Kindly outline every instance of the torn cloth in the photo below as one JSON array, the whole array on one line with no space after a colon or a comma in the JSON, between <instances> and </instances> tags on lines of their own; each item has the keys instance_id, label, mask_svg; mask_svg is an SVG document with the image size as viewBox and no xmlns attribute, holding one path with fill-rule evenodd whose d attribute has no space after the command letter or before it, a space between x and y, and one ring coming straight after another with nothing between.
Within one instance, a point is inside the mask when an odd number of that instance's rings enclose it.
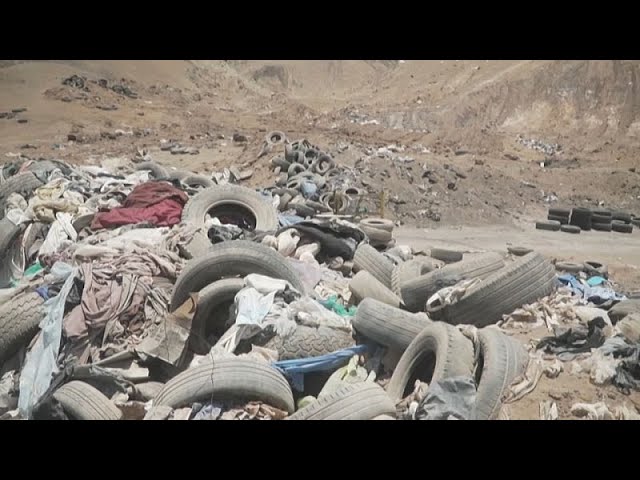
<instances>
[{"instance_id":1,"label":"torn cloth","mask_svg":"<svg viewBox=\"0 0 640 480\"><path fill-rule=\"evenodd\" d=\"M180 223L183 208L188 199L187 194L166 182L148 182L136 187L127 198L121 207L113 209L108 212L100 212L95 215L91 225L91 229L111 228L124 225L146 222L158 226L170 226Z\"/></svg>"},{"instance_id":2,"label":"torn cloth","mask_svg":"<svg viewBox=\"0 0 640 480\"><path fill-rule=\"evenodd\" d=\"M581 283L576 277L570 274L565 274L557 277L558 281L567 286L576 294L580 296L586 300L595 304L600 304L610 300L614 300L619 301L627 298L623 295L619 294L611 288L598 286L596 287L590 287L589 285Z\"/></svg>"},{"instance_id":3,"label":"torn cloth","mask_svg":"<svg viewBox=\"0 0 640 480\"><path fill-rule=\"evenodd\" d=\"M430 384L426 394L420 403L414 417L419 420L470 420L475 418L476 385L474 379L470 377L450 377L434 382Z\"/></svg>"},{"instance_id":4,"label":"torn cloth","mask_svg":"<svg viewBox=\"0 0 640 480\"><path fill-rule=\"evenodd\" d=\"M565 361L571 360L581 353L586 353L603 345L605 341L605 335L603 331L606 323L600 316L588 322L587 329L582 325L573 326L565 330L560 327L556 328L556 335L543 338L537 345L537 349L544 349L545 353L556 354L560 360Z\"/></svg>"}]
</instances>

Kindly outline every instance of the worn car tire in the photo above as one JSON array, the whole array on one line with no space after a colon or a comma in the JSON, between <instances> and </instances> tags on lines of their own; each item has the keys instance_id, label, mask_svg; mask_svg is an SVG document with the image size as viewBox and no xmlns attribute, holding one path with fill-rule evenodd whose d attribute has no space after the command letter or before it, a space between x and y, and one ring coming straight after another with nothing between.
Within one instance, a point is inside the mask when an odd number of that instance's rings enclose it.
<instances>
[{"instance_id":1,"label":"worn car tire","mask_svg":"<svg viewBox=\"0 0 640 480\"><path fill-rule=\"evenodd\" d=\"M352 347L355 343L351 335L345 331L323 326L317 328L303 325L298 325L290 335L283 337L276 335L263 345L263 347L278 351L278 360L288 360L315 357L328 354L344 348Z\"/></svg>"},{"instance_id":2,"label":"worn car tire","mask_svg":"<svg viewBox=\"0 0 640 480\"><path fill-rule=\"evenodd\" d=\"M532 249L524 247L508 247L507 250L510 253L516 256L523 256L533 251Z\"/></svg>"},{"instance_id":3,"label":"worn car tire","mask_svg":"<svg viewBox=\"0 0 640 480\"><path fill-rule=\"evenodd\" d=\"M390 260L385 257L370 245L362 244L357 248L353 259L354 265L354 272L357 273L362 270L367 271L384 285L390 288L394 266Z\"/></svg>"},{"instance_id":4,"label":"worn car tire","mask_svg":"<svg viewBox=\"0 0 640 480\"><path fill-rule=\"evenodd\" d=\"M313 163L311 167L313 172L318 174L323 175L334 168L335 168L335 161L328 155L324 154L320 154L316 160Z\"/></svg>"},{"instance_id":5,"label":"worn car tire","mask_svg":"<svg viewBox=\"0 0 640 480\"><path fill-rule=\"evenodd\" d=\"M215 186L217 184L213 180L205 176L201 175L188 175L181 179L181 183L188 186L192 188L197 187L203 187L207 188Z\"/></svg>"},{"instance_id":6,"label":"worn car tire","mask_svg":"<svg viewBox=\"0 0 640 480\"><path fill-rule=\"evenodd\" d=\"M631 224L622 223L622 221L618 221L614 220L611 225L612 231L614 231L620 233L632 233L633 229L633 225ZM621 223L616 223L619 222Z\"/></svg>"},{"instance_id":7,"label":"worn car tire","mask_svg":"<svg viewBox=\"0 0 640 480\"><path fill-rule=\"evenodd\" d=\"M370 243L378 245L385 245L392 240L392 232L385 230L364 225L360 224L359 228L368 236Z\"/></svg>"},{"instance_id":8,"label":"worn car tire","mask_svg":"<svg viewBox=\"0 0 640 480\"><path fill-rule=\"evenodd\" d=\"M150 161L144 162L138 164L134 167L136 171L149 171L153 177L153 178L158 179L164 179L168 178L168 171L164 168L155 162Z\"/></svg>"},{"instance_id":9,"label":"worn car tire","mask_svg":"<svg viewBox=\"0 0 640 480\"><path fill-rule=\"evenodd\" d=\"M610 221L612 218L612 212L608 210L593 210L593 215L597 215L601 217L605 217L609 219Z\"/></svg>"},{"instance_id":10,"label":"worn car tire","mask_svg":"<svg viewBox=\"0 0 640 480\"><path fill-rule=\"evenodd\" d=\"M580 227L575 226L571 225L561 225L560 229L562 232L575 234L579 234L581 231Z\"/></svg>"},{"instance_id":11,"label":"worn car tire","mask_svg":"<svg viewBox=\"0 0 640 480\"><path fill-rule=\"evenodd\" d=\"M395 417L395 406L385 391L378 384L367 382L342 386L333 393L315 401L291 415L286 420L370 420L381 415L389 415Z\"/></svg>"},{"instance_id":12,"label":"worn car tire","mask_svg":"<svg viewBox=\"0 0 640 480\"><path fill-rule=\"evenodd\" d=\"M435 270L433 264L430 260L415 258L401 263L393 268L391 280L391 290L396 294L400 296L401 294L401 285L416 278Z\"/></svg>"},{"instance_id":13,"label":"worn car tire","mask_svg":"<svg viewBox=\"0 0 640 480\"><path fill-rule=\"evenodd\" d=\"M554 266L538 252L532 252L491 275L477 285L470 288L456 303L448 305L430 316L435 320L440 320L453 324L471 324L480 327L495 323L502 319L502 315L510 313L523 305L532 303L540 298L548 295L554 290L556 280Z\"/></svg>"},{"instance_id":14,"label":"worn car tire","mask_svg":"<svg viewBox=\"0 0 640 480\"><path fill-rule=\"evenodd\" d=\"M546 220L552 221L556 221L560 223L562 225L567 225L569 222L569 217L558 216L554 215L548 215Z\"/></svg>"},{"instance_id":15,"label":"worn car tire","mask_svg":"<svg viewBox=\"0 0 640 480\"><path fill-rule=\"evenodd\" d=\"M406 309L413 312L424 311L428 299L440 289L454 284L461 280L475 278L483 278L502 268L504 264L502 256L493 252L480 255L451 264L400 285L401 296L405 304Z\"/></svg>"},{"instance_id":16,"label":"worn car tire","mask_svg":"<svg viewBox=\"0 0 640 480\"><path fill-rule=\"evenodd\" d=\"M631 214L630 214L626 212L622 212L618 211L619 212L612 212L612 220L618 220L628 224L631 222Z\"/></svg>"},{"instance_id":17,"label":"worn car tire","mask_svg":"<svg viewBox=\"0 0 640 480\"><path fill-rule=\"evenodd\" d=\"M571 213L571 209L567 208L560 208L553 207L548 209L548 215L564 217L569 217Z\"/></svg>"},{"instance_id":18,"label":"worn car tire","mask_svg":"<svg viewBox=\"0 0 640 480\"><path fill-rule=\"evenodd\" d=\"M387 287L378 280L370 273L366 271L360 271L353 277L349 283L349 289L357 304L366 298L373 298L394 307L399 307L403 304L401 298L394 293Z\"/></svg>"},{"instance_id":19,"label":"worn car tire","mask_svg":"<svg viewBox=\"0 0 640 480\"><path fill-rule=\"evenodd\" d=\"M18 241L23 230L21 225L14 225L8 218L3 218L0 222L0 288L6 288L10 286L12 279L12 273L11 262L14 244Z\"/></svg>"},{"instance_id":20,"label":"worn car tire","mask_svg":"<svg viewBox=\"0 0 640 480\"><path fill-rule=\"evenodd\" d=\"M461 261L463 257L463 253L456 251L438 248L432 248L431 251L430 256L438 260L440 260L446 263L453 263Z\"/></svg>"},{"instance_id":21,"label":"worn car tire","mask_svg":"<svg viewBox=\"0 0 640 480\"><path fill-rule=\"evenodd\" d=\"M292 163L287 170L287 173L290 179L301 173L306 171L306 167L304 165L297 163Z\"/></svg>"},{"instance_id":22,"label":"worn car tire","mask_svg":"<svg viewBox=\"0 0 640 480\"><path fill-rule=\"evenodd\" d=\"M82 381L75 380L65 384L56 390L53 394L53 398L59 402L67 414L76 420L120 420L122 417L122 412L104 395L94 387Z\"/></svg>"},{"instance_id":23,"label":"worn car tire","mask_svg":"<svg viewBox=\"0 0 640 480\"><path fill-rule=\"evenodd\" d=\"M479 360L476 373L477 382L476 409L476 420L492 420L497 417L502 404L500 400L515 378L522 374L526 368L529 360L528 354L523 345L518 341L493 328L478 329Z\"/></svg>"},{"instance_id":24,"label":"worn car tire","mask_svg":"<svg viewBox=\"0 0 640 480\"><path fill-rule=\"evenodd\" d=\"M272 158L270 162L273 167L279 167L281 168L281 172L287 172L291 164L287 159L282 157L283 156L277 156Z\"/></svg>"},{"instance_id":25,"label":"worn car tire","mask_svg":"<svg viewBox=\"0 0 640 480\"><path fill-rule=\"evenodd\" d=\"M592 212L589 208L578 207L573 209L571 215L569 224L580 227L581 229L586 231L591 230L592 218Z\"/></svg>"},{"instance_id":26,"label":"worn car tire","mask_svg":"<svg viewBox=\"0 0 640 480\"><path fill-rule=\"evenodd\" d=\"M295 410L293 395L289 384L281 372L267 363L247 358L237 357L222 357L213 359L204 364L189 369L179 374L166 383L153 401L153 407L162 406L178 408L199 400L207 399L232 398L260 401L291 413Z\"/></svg>"},{"instance_id":27,"label":"worn car tire","mask_svg":"<svg viewBox=\"0 0 640 480\"><path fill-rule=\"evenodd\" d=\"M18 295L0 306L0 365L14 354L22 347L29 343L38 331L39 325L45 316L44 300L38 293L30 292Z\"/></svg>"},{"instance_id":28,"label":"worn car tire","mask_svg":"<svg viewBox=\"0 0 640 480\"><path fill-rule=\"evenodd\" d=\"M592 223L592 229L598 231L603 231L608 232L612 231L612 224L610 223Z\"/></svg>"},{"instance_id":29,"label":"worn car tire","mask_svg":"<svg viewBox=\"0 0 640 480\"><path fill-rule=\"evenodd\" d=\"M551 231L559 231L560 229L561 224L559 221L553 220L549 220L551 221L540 221L535 223L535 228L537 229Z\"/></svg>"},{"instance_id":30,"label":"worn car tire","mask_svg":"<svg viewBox=\"0 0 640 480\"><path fill-rule=\"evenodd\" d=\"M609 216L601 215L594 213L592 216L592 225L595 223L611 223L612 219L612 217L610 214Z\"/></svg>"},{"instance_id":31,"label":"worn car tire","mask_svg":"<svg viewBox=\"0 0 640 480\"><path fill-rule=\"evenodd\" d=\"M360 226L369 227L376 229L383 230L388 232L392 232L395 226L393 221L387 219L379 218L366 218L359 222Z\"/></svg>"},{"instance_id":32,"label":"worn car tire","mask_svg":"<svg viewBox=\"0 0 640 480\"><path fill-rule=\"evenodd\" d=\"M87 214L81 215L75 219L71 224L78 233L85 228L90 226L95 216L94 212Z\"/></svg>"},{"instance_id":33,"label":"worn car tire","mask_svg":"<svg viewBox=\"0 0 640 480\"><path fill-rule=\"evenodd\" d=\"M304 292L304 287L297 272L285 258L265 245L243 240L232 240L213 245L206 254L192 260L186 264L176 281L171 302L171 311L173 311L186 301L190 293L198 292L208 285L223 278L238 276L245 276L251 273L256 273L288 281L299 291Z\"/></svg>"},{"instance_id":34,"label":"worn car tire","mask_svg":"<svg viewBox=\"0 0 640 480\"><path fill-rule=\"evenodd\" d=\"M284 132L278 131L273 131L268 133L265 137L266 142L271 145L279 145L285 143L286 139L286 135Z\"/></svg>"},{"instance_id":35,"label":"worn car tire","mask_svg":"<svg viewBox=\"0 0 640 480\"><path fill-rule=\"evenodd\" d=\"M0 219L4 218L7 198L13 193L17 193L28 199L32 192L44 184L34 173L27 172L12 176L0 185Z\"/></svg>"},{"instance_id":36,"label":"worn car tire","mask_svg":"<svg viewBox=\"0 0 640 480\"><path fill-rule=\"evenodd\" d=\"M366 298L359 305L353 320L353 327L357 332L381 345L397 350L404 351L415 337L427 326L432 323L426 314L414 314L388 305L372 298Z\"/></svg>"},{"instance_id":37,"label":"worn car tire","mask_svg":"<svg viewBox=\"0 0 640 480\"><path fill-rule=\"evenodd\" d=\"M387 392L393 401L397 403L404 398L407 387L412 390L414 385L408 385L413 375L420 375L420 379L429 383L446 378L459 376L472 377L474 362L473 343L456 328L441 322L434 322L423 329L408 346L402 355L398 363L387 388Z\"/></svg>"},{"instance_id":38,"label":"worn car tire","mask_svg":"<svg viewBox=\"0 0 640 480\"><path fill-rule=\"evenodd\" d=\"M167 173L167 180L174 181L172 180L177 180L179 181L188 176L192 174L191 173L183 170L168 170Z\"/></svg>"},{"instance_id":39,"label":"worn car tire","mask_svg":"<svg viewBox=\"0 0 640 480\"><path fill-rule=\"evenodd\" d=\"M606 278L608 277L608 265L593 261L584 261L584 271L589 274L593 276L597 275Z\"/></svg>"},{"instance_id":40,"label":"worn car tire","mask_svg":"<svg viewBox=\"0 0 640 480\"><path fill-rule=\"evenodd\" d=\"M578 273L584 270L584 264L580 263L568 262L555 262L555 270L562 271L574 274Z\"/></svg>"},{"instance_id":41,"label":"worn car tire","mask_svg":"<svg viewBox=\"0 0 640 480\"><path fill-rule=\"evenodd\" d=\"M226 278L214 282L206 286L199 291L196 313L192 321L191 333L192 339L190 343L195 353L202 354L206 354L209 350L204 351L200 346L205 337L207 329L211 324L213 316L222 305L228 302L233 302L236 294L245 286L243 278Z\"/></svg>"}]
</instances>

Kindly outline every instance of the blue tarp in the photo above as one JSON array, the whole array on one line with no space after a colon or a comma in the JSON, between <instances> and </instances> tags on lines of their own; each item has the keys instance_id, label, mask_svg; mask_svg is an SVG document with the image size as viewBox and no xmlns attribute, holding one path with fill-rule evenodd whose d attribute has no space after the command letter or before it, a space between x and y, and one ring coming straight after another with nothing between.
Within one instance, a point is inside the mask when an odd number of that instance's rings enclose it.
<instances>
[{"instance_id":1,"label":"blue tarp","mask_svg":"<svg viewBox=\"0 0 640 480\"><path fill-rule=\"evenodd\" d=\"M579 295L586 300L596 304L600 304L610 300L614 300L619 301L627 298L623 295L619 294L609 287L593 287L583 284L571 274L565 274L557 277L558 281L564 285L569 287L575 294Z\"/></svg>"},{"instance_id":2,"label":"blue tarp","mask_svg":"<svg viewBox=\"0 0 640 480\"><path fill-rule=\"evenodd\" d=\"M295 390L302 392L304 389L304 374L309 373L335 370L347 363L355 355L359 355L365 353L367 349L366 345L358 345L320 356L301 359L279 361L272 364L284 373L290 380Z\"/></svg>"}]
</instances>

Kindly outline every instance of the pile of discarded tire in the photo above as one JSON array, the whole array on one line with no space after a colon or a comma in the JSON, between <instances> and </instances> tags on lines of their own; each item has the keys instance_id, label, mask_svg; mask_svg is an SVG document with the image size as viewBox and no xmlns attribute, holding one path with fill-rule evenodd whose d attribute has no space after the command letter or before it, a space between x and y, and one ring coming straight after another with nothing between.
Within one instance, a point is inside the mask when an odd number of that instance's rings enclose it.
<instances>
[{"instance_id":1,"label":"pile of discarded tire","mask_svg":"<svg viewBox=\"0 0 640 480\"><path fill-rule=\"evenodd\" d=\"M536 229L551 231L561 231L567 233L579 234L582 231L588 231L592 230L597 231L627 233L632 233L634 225L640 227L640 219L631 214L618 211L614 212L607 210L593 210L581 207L577 207L572 209L566 208L550 208L548 212L547 221L542 221L536 222Z\"/></svg>"}]
</instances>

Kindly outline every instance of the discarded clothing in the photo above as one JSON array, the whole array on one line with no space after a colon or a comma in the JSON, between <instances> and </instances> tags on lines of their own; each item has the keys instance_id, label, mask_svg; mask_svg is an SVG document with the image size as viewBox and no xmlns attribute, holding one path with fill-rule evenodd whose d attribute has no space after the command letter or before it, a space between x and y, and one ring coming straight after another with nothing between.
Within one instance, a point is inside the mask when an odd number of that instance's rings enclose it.
<instances>
[{"instance_id":1,"label":"discarded clothing","mask_svg":"<svg viewBox=\"0 0 640 480\"><path fill-rule=\"evenodd\" d=\"M583 284L574 276L570 274L565 274L557 277L559 282L570 287L575 294L580 296L585 300L598 305L610 300L615 300L619 301L627 298L625 296L617 293L611 288L605 287L590 287L589 285Z\"/></svg>"},{"instance_id":2,"label":"discarded clothing","mask_svg":"<svg viewBox=\"0 0 640 480\"><path fill-rule=\"evenodd\" d=\"M604 402L593 403L595 404L577 403L571 406L571 414L580 417L586 417L590 420L612 420L615 418Z\"/></svg>"},{"instance_id":3,"label":"discarded clothing","mask_svg":"<svg viewBox=\"0 0 640 480\"><path fill-rule=\"evenodd\" d=\"M272 365L282 371L291 381L294 389L298 391L304 391L304 374L313 372L330 371L339 368L343 363L348 362L355 354L364 354L367 350L366 345L357 345L325 355L304 359L286 360L275 362Z\"/></svg>"},{"instance_id":4,"label":"discarded clothing","mask_svg":"<svg viewBox=\"0 0 640 480\"><path fill-rule=\"evenodd\" d=\"M503 321L498 324L503 328L512 326L518 328L524 326L534 328L545 324L550 332L554 327L559 325L563 322L570 322L577 319L575 308L581 300L576 296L572 294L570 289L564 287L557 290L550 295L539 300L531 304L524 305L520 308L507 315L503 315Z\"/></svg>"},{"instance_id":5,"label":"discarded clothing","mask_svg":"<svg viewBox=\"0 0 640 480\"><path fill-rule=\"evenodd\" d=\"M557 355L560 360L565 361L571 360L581 353L586 353L603 345L605 341L605 337L603 330L606 324L602 318L598 317L590 321L587 328L582 325L573 326L565 330L564 327L556 327L556 335L543 338L537 345L537 349L544 349L545 353L552 353Z\"/></svg>"},{"instance_id":6,"label":"discarded clothing","mask_svg":"<svg viewBox=\"0 0 640 480\"><path fill-rule=\"evenodd\" d=\"M420 403L415 413L415 419L420 420L470 420L475 418L476 385L474 379L470 377L450 377L431 383L425 396Z\"/></svg>"},{"instance_id":7,"label":"discarded clothing","mask_svg":"<svg viewBox=\"0 0 640 480\"><path fill-rule=\"evenodd\" d=\"M158 226L170 226L180 223L183 208L189 198L186 193L165 182L148 182L135 188L127 198L121 208L115 208L108 212L100 212L95 215L91 225L91 229L111 228L123 225L134 224L145 222Z\"/></svg>"},{"instance_id":8,"label":"discarded clothing","mask_svg":"<svg viewBox=\"0 0 640 480\"><path fill-rule=\"evenodd\" d=\"M620 362L617 368L615 377L613 379L613 383L623 394L629 394L631 390L640 390L640 346L636 346L634 352L631 356L624 359Z\"/></svg>"}]
</instances>

